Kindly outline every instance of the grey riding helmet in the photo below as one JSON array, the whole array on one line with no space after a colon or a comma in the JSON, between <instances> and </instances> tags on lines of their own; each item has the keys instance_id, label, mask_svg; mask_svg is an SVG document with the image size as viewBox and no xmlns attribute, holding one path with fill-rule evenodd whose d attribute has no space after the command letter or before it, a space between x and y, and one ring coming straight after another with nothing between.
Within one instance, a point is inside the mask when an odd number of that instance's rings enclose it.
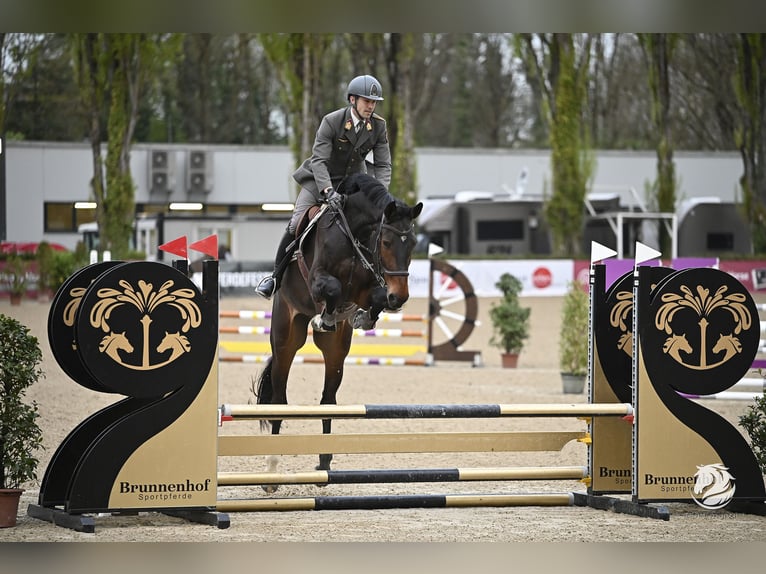
<instances>
[{"instance_id":1,"label":"grey riding helmet","mask_svg":"<svg viewBox=\"0 0 766 574\"><path fill-rule=\"evenodd\" d=\"M371 100L380 101L384 99L382 96L382 89L381 85L376 78L370 75L362 75L354 78L349 82L347 90L347 100L349 100L351 96L363 97Z\"/></svg>"}]
</instances>

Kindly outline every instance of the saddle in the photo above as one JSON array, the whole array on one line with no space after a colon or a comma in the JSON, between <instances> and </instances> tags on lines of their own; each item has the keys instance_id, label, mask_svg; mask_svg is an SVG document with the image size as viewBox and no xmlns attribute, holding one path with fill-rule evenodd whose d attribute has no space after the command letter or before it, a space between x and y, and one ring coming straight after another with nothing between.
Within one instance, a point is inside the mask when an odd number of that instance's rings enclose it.
<instances>
[{"instance_id":1,"label":"saddle","mask_svg":"<svg viewBox=\"0 0 766 574\"><path fill-rule=\"evenodd\" d=\"M302 243L302 235L309 230L309 225L322 208L323 204L312 205L308 210L306 210L296 226L295 234L295 238L298 243Z\"/></svg>"}]
</instances>

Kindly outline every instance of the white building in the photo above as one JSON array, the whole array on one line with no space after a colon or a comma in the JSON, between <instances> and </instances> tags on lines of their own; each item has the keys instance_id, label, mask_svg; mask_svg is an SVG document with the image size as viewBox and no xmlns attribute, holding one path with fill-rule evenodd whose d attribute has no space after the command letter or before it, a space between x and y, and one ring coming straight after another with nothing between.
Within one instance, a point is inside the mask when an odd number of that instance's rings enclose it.
<instances>
[{"instance_id":1,"label":"white building","mask_svg":"<svg viewBox=\"0 0 766 574\"><path fill-rule=\"evenodd\" d=\"M275 250L286 215L269 216L270 225L256 223L266 217L261 205L291 203L297 191L291 177L295 162L287 146L247 146L175 144L136 144L131 152L131 169L136 188L135 199L138 211L151 214L165 211L171 202L203 202L206 222L197 218L186 233L191 242L212 232L219 233L219 240L229 245L233 259L269 259ZM93 210L75 210L75 203L92 200L90 182L93 167L90 147L87 143L6 142L2 149L5 159L6 241L52 241L73 249L78 241L77 225L92 218ZM459 192L476 191L481 195L509 199L539 197L551 186L550 153L545 150L467 149L417 148L418 198L454 198ZM675 152L679 203L690 198L715 197L724 202L736 202L738 182L743 170L738 153L705 153ZM645 201L645 187L656 178L656 155L652 152L629 152L597 151L593 191L600 194L617 194L625 207L640 207ZM237 223L255 219L256 232L240 233Z\"/></svg>"}]
</instances>

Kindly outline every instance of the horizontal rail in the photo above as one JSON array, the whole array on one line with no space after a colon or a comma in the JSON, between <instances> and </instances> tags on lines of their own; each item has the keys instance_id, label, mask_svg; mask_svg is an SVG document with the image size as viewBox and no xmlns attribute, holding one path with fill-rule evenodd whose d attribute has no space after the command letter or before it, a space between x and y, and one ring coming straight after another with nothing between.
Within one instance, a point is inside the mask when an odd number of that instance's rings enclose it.
<instances>
[{"instance_id":1,"label":"horizontal rail","mask_svg":"<svg viewBox=\"0 0 766 574\"><path fill-rule=\"evenodd\" d=\"M225 404L220 407L222 415L238 420L353 418L380 419L409 418L486 418L509 417L581 417L604 416L626 416L634 413L631 404L621 403L587 404L532 404L476 404L472 405L450 404L413 404L367 405L360 404L344 405L305 405Z\"/></svg>"},{"instance_id":2,"label":"horizontal rail","mask_svg":"<svg viewBox=\"0 0 766 574\"><path fill-rule=\"evenodd\" d=\"M563 467L513 467L414 469L337 470L288 473L263 472L259 473L227 472L218 473L217 479L218 486L321 484L362 484L385 483L438 482L535 480L579 480L588 477L587 467L579 466L567 466Z\"/></svg>"},{"instance_id":3,"label":"horizontal rail","mask_svg":"<svg viewBox=\"0 0 766 574\"><path fill-rule=\"evenodd\" d=\"M679 393L686 398L693 399L716 400L743 400L750 401L760 397L764 396L763 390L759 392L745 391L724 391L718 393L706 395Z\"/></svg>"},{"instance_id":4,"label":"horizontal rail","mask_svg":"<svg viewBox=\"0 0 766 574\"><path fill-rule=\"evenodd\" d=\"M432 359L413 359L398 357L362 357L348 356L344 361L345 365L391 366L430 366L434 363ZM236 362L261 364L265 363L270 359L270 355L219 355L219 361L224 362ZM320 356L306 356L296 355L293 360L293 364L324 364L324 359Z\"/></svg>"},{"instance_id":5,"label":"horizontal rail","mask_svg":"<svg viewBox=\"0 0 766 574\"><path fill-rule=\"evenodd\" d=\"M351 332L353 337L378 337L401 338L411 337L412 338L424 338L428 335L425 330L403 329L355 329ZM219 333L249 335L269 335L272 329L268 326L241 325L239 326L219 326ZM313 336L313 330L309 329L308 336Z\"/></svg>"},{"instance_id":6,"label":"horizontal rail","mask_svg":"<svg viewBox=\"0 0 766 574\"><path fill-rule=\"evenodd\" d=\"M270 319L272 315L270 311L246 310L221 310L219 316L223 318L254 319ZM424 315L413 314L391 313L383 313L379 316L378 321L389 322L428 322L430 316L423 314Z\"/></svg>"},{"instance_id":7,"label":"horizontal rail","mask_svg":"<svg viewBox=\"0 0 766 574\"><path fill-rule=\"evenodd\" d=\"M295 498L272 498L237 500L217 500L216 511L221 512L284 511L299 510L362 510L408 508L484 507L529 506L574 506L574 496L571 492L559 494L472 494L450 495L398 495L376 496L299 497Z\"/></svg>"},{"instance_id":8,"label":"horizontal rail","mask_svg":"<svg viewBox=\"0 0 766 574\"><path fill-rule=\"evenodd\" d=\"M570 441L590 439L588 433L576 431L541 432L409 433L277 435L252 435L238 436L224 435L218 437L218 456L239 456L341 453L346 454L466 452L560 451Z\"/></svg>"}]
</instances>

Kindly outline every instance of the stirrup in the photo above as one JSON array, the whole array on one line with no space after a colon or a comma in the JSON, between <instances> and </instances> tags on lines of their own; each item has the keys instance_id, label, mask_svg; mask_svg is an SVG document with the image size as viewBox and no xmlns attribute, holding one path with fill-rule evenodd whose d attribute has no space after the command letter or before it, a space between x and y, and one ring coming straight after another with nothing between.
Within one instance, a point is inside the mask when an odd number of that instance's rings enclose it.
<instances>
[{"instance_id":1,"label":"stirrup","mask_svg":"<svg viewBox=\"0 0 766 574\"><path fill-rule=\"evenodd\" d=\"M322 318L321 314L317 314L312 318L311 322L311 326L314 332L318 332L322 333L329 332L335 332L336 328L335 325L329 325L325 324Z\"/></svg>"},{"instance_id":2,"label":"stirrup","mask_svg":"<svg viewBox=\"0 0 766 574\"><path fill-rule=\"evenodd\" d=\"M273 276L265 276L259 283L255 290L256 293L267 300L271 298L275 292L276 282Z\"/></svg>"}]
</instances>

